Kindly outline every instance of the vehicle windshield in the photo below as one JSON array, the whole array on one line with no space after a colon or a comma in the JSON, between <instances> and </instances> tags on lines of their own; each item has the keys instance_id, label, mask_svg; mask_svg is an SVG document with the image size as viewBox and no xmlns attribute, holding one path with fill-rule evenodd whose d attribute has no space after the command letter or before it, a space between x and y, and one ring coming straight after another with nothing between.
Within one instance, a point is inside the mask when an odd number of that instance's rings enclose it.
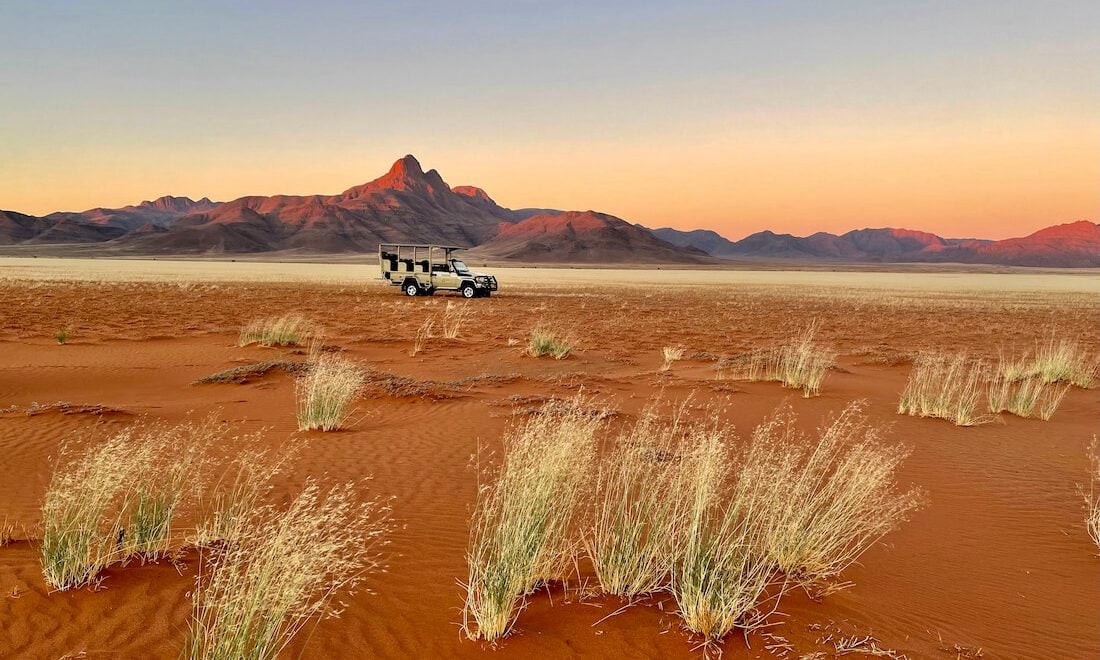
<instances>
[{"instance_id":1,"label":"vehicle windshield","mask_svg":"<svg viewBox=\"0 0 1100 660\"><path fill-rule=\"evenodd\" d=\"M471 273L470 272L465 264L462 260L455 259L451 262L456 273L463 275L467 275Z\"/></svg>"}]
</instances>

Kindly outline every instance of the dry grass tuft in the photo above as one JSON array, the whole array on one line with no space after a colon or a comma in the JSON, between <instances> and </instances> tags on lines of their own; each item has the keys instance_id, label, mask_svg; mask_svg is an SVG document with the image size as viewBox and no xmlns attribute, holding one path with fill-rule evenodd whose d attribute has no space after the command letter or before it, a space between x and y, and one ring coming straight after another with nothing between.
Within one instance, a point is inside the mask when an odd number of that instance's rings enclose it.
<instances>
[{"instance_id":1,"label":"dry grass tuft","mask_svg":"<svg viewBox=\"0 0 1100 660\"><path fill-rule=\"evenodd\" d=\"M683 358L686 352L685 346L665 346L662 350L663 363L660 371L668 371L671 367L673 363Z\"/></svg>"},{"instance_id":2,"label":"dry grass tuft","mask_svg":"<svg viewBox=\"0 0 1100 660\"><path fill-rule=\"evenodd\" d=\"M450 339L455 339L459 337L460 331L470 311L469 303L456 303L452 301L448 301L440 320L441 334L443 338Z\"/></svg>"},{"instance_id":3,"label":"dry grass tuft","mask_svg":"<svg viewBox=\"0 0 1100 660\"><path fill-rule=\"evenodd\" d=\"M772 580L772 564L761 551L760 530L738 490L731 498L727 495L730 464L724 431L715 426L696 428L689 441L676 492L685 494L686 504L672 572L671 587L680 615L688 629L702 637L706 646L716 643L737 627L747 631L762 626L766 615L758 610L762 596Z\"/></svg>"},{"instance_id":4,"label":"dry grass tuft","mask_svg":"<svg viewBox=\"0 0 1100 660\"><path fill-rule=\"evenodd\" d=\"M733 369L732 377L739 380L758 381L777 381L790 388L802 389L804 398L814 396L820 393L821 386L830 369L835 365L836 353L816 342L817 326L815 321L785 344L772 348L754 351L730 363L725 363L719 366Z\"/></svg>"},{"instance_id":5,"label":"dry grass tuft","mask_svg":"<svg viewBox=\"0 0 1100 660\"><path fill-rule=\"evenodd\" d=\"M1003 368L1000 373L995 375L989 386L988 395L988 406L991 413L1009 412L1023 418L1027 418L1035 416L1045 421L1051 418L1070 388L1068 384L1062 386L1044 381L1039 377L1029 377L1013 380L1003 374L1007 371ZM1011 365L1006 370L1011 371Z\"/></svg>"},{"instance_id":6,"label":"dry grass tuft","mask_svg":"<svg viewBox=\"0 0 1100 660\"><path fill-rule=\"evenodd\" d=\"M339 615L339 610L331 604L338 593L354 588L370 570L380 566L377 551L387 530L388 507L376 500L361 501L356 484L347 484L324 490L311 481L284 511L270 506L255 506L239 512L229 542L207 549L193 596L194 613L187 653L189 658L211 660L246 658L261 660L276 658L307 624L322 617Z\"/></svg>"},{"instance_id":7,"label":"dry grass tuft","mask_svg":"<svg viewBox=\"0 0 1100 660\"><path fill-rule=\"evenodd\" d=\"M878 431L870 425L863 413L863 402L852 403L827 426L820 430L817 443L809 443L794 426L794 413L788 408L757 428L740 472L737 498L762 530L763 551L780 571L803 585L834 579L876 541L899 525L923 500L919 489L899 492L896 482L897 469L908 453L904 448L881 444Z\"/></svg>"},{"instance_id":8,"label":"dry grass tuft","mask_svg":"<svg viewBox=\"0 0 1100 660\"><path fill-rule=\"evenodd\" d=\"M1046 343L1037 345L1034 355L1025 354L1020 358L1008 359L1002 354L999 367L999 377L1010 382L1034 378L1045 384L1065 383L1089 389L1097 373L1097 357L1086 352L1078 341L1065 338L1058 338L1055 329L1051 329Z\"/></svg>"},{"instance_id":9,"label":"dry grass tuft","mask_svg":"<svg viewBox=\"0 0 1100 660\"><path fill-rule=\"evenodd\" d=\"M1077 341L1064 338L1057 339L1052 329L1050 337L1046 343L1038 347L1036 354L1030 365L1027 375L1036 377L1046 383L1068 383L1084 388L1090 387L1097 369L1097 361L1095 356L1089 356Z\"/></svg>"},{"instance_id":10,"label":"dry grass tuft","mask_svg":"<svg viewBox=\"0 0 1100 660\"><path fill-rule=\"evenodd\" d=\"M412 357L423 351L427 341L433 337L433 332L435 325L435 316L433 315L425 319L418 329L414 338L413 346L411 348L409 354Z\"/></svg>"},{"instance_id":11,"label":"dry grass tuft","mask_svg":"<svg viewBox=\"0 0 1100 660\"><path fill-rule=\"evenodd\" d=\"M243 346L256 343L266 347L279 346L296 346L303 345L317 330L312 323L300 315L292 313L276 317L251 321L240 329L238 345Z\"/></svg>"},{"instance_id":12,"label":"dry grass tuft","mask_svg":"<svg viewBox=\"0 0 1100 660\"><path fill-rule=\"evenodd\" d=\"M365 379L363 371L352 362L342 358L331 356L321 356L297 382L297 418L299 431L312 430L331 431L340 429L346 421L350 411L350 406L363 386Z\"/></svg>"},{"instance_id":13,"label":"dry grass tuft","mask_svg":"<svg viewBox=\"0 0 1100 660\"><path fill-rule=\"evenodd\" d=\"M101 443L80 450L68 442L62 446L61 455L48 487L43 508L43 537L40 553L45 580L55 589L64 590L91 584L105 568L135 555L150 559L168 550L172 540L172 522L180 505L195 493L206 447L221 434L213 416L197 423L186 422L177 426L130 427Z\"/></svg>"},{"instance_id":14,"label":"dry grass tuft","mask_svg":"<svg viewBox=\"0 0 1100 660\"><path fill-rule=\"evenodd\" d=\"M686 407L681 406L671 421L662 422L654 406L647 409L632 428L620 435L614 447L600 463L597 475L593 521L585 543L603 592L631 598L657 591L666 585L673 565L673 557L683 520L685 500L678 489L685 479L678 473L682 466L677 442L685 432Z\"/></svg>"},{"instance_id":15,"label":"dry grass tuft","mask_svg":"<svg viewBox=\"0 0 1100 660\"><path fill-rule=\"evenodd\" d=\"M960 426L971 426L987 422L987 418L977 413L985 377L986 367L981 361L970 360L965 353L950 354L934 353L923 353L916 360L904 390L899 401L898 412L906 415L946 419Z\"/></svg>"},{"instance_id":16,"label":"dry grass tuft","mask_svg":"<svg viewBox=\"0 0 1100 660\"><path fill-rule=\"evenodd\" d=\"M187 541L199 548L220 543L231 542L240 535L248 533L246 514L257 509L271 489L271 482L299 452L302 446L300 442L288 446L276 448L260 445L260 433L232 438L228 444L239 447L231 461L221 467L215 482L207 487L200 502L201 520Z\"/></svg>"},{"instance_id":17,"label":"dry grass tuft","mask_svg":"<svg viewBox=\"0 0 1100 660\"><path fill-rule=\"evenodd\" d=\"M469 638L493 641L507 634L523 606L522 598L546 582L564 577L576 554L576 545L570 533L581 508L602 416L593 414L578 401L547 404L539 414L531 416L505 439L503 461L498 471L488 482L480 485L471 523L471 537L467 552L468 572L462 629Z\"/></svg>"},{"instance_id":18,"label":"dry grass tuft","mask_svg":"<svg viewBox=\"0 0 1100 660\"><path fill-rule=\"evenodd\" d=\"M574 351L575 347L572 340L558 335L553 331L541 325L531 331L526 353L534 357L550 356L558 360L566 358Z\"/></svg>"},{"instance_id":19,"label":"dry grass tuft","mask_svg":"<svg viewBox=\"0 0 1100 660\"><path fill-rule=\"evenodd\" d=\"M1086 525L1090 536L1099 549L1100 547L1100 446L1094 437L1089 453L1091 471L1090 478L1090 488L1089 493L1085 495L1086 505Z\"/></svg>"}]
</instances>

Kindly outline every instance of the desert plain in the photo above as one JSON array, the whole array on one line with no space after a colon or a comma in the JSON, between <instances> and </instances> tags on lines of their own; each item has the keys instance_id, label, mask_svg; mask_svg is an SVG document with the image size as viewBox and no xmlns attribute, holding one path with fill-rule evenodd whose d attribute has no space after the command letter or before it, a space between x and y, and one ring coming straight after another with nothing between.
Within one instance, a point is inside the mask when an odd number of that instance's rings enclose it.
<instances>
[{"instance_id":1,"label":"desert plain","mask_svg":"<svg viewBox=\"0 0 1100 660\"><path fill-rule=\"evenodd\" d=\"M339 594L341 615L313 622L284 651L287 657L699 658L705 651L683 626L671 594L660 592L630 604L602 594L581 551L573 575L529 595L511 633L494 644L467 639L461 629L471 516L478 490L478 457L500 456L502 439L546 402L582 394L608 412L600 442L609 442L651 404L719 416L737 446L781 406L789 406L808 435L857 399L884 440L910 451L898 470L898 489L921 488L924 504L843 572L845 587L820 596L792 588L760 629L728 635L716 650L726 657L826 658L843 654L919 658L1085 658L1100 655L1100 557L1085 525L1085 497L1091 485L1089 447L1100 426L1100 389L1070 386L1049 421L998 412L971 426L898 413L898 400L921 353L959 352L992 365L1004 356L1032 353L1055 336L1095 357L1100 349L1100 281L1095 272L906 272L494 269L502 289L491 298L465 301L454 295L408 298L381 283L371 265L28 259L0 259L0 518L13 532L0 552L0 657L179 657L187 643L197 560L184 546L169 560L111 566L94 586L57 592L44 581L39 556L43 500L60 447L64 442L93 442L139 421L171 424L212 414L233 433L278 450L296 447L287 467L272 478L272 501L287 500L308 478L341 482L369 477L369 495L386 498L393 510L381 563L353 593ZM296 374L279 369L224 382L198 382L206 376L267 361L302 362L306 348L239 346L242 325L292 312L323 329L324 350L359 364L367 375L344 430L299 432L295 414ZM817 342L837 354L816 397L777 383L743 381L723 367L739 356L786 342L813 324ZM535 328L552 329L576 345L565 359L533 358L525 350ZM412 355L419 329L460 305L463 320L455 338L435 336ZM682 356L662 370L664 347L683 347Z\"/></svg>"}]
</instances>

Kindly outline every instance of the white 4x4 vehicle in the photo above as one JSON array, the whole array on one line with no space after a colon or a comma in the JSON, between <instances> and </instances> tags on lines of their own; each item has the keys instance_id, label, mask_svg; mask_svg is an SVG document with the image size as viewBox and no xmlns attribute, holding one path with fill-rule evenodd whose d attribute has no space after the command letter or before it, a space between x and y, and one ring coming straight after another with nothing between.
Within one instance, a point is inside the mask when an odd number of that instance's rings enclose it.
<instances>
[{"instance_id":1,"label":"white 4x4 vehicle","mask_svg":"<svg viewBox=\"0 0 1100 660\"><path fill-rule=\"evenodd\" d=\"M463 261L452 257L452 253L463 248L451 246L392 244L380 244L379 249L379 260L382 276L389 284L400 287L408 296L431 295L438 290L459 291L464 298L488 297L499 288L495 276L470 271Z\"/></svg>"}]
</instances>

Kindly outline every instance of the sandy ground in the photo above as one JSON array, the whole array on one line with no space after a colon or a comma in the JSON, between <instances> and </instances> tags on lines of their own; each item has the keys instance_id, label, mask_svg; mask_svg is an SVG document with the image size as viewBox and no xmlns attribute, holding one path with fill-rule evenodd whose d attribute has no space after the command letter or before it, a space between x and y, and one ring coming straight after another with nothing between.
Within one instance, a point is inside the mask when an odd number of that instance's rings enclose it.
<instances>
[{"instance_id":1,"label":"sandy ground","mask_svg":"<svg viewBox=\"0 0 1100 660\"><path fill-rule=\"evenodd\" d=\"M594 276L591 272L552 271L558 285L538 284L549 271L504 271L499 296L469 302L471 313L458 340L435 343L413 358L407 355L417 326L456 297L407 298L372 281L373 269L350 266L148 262L20 263L0 259L0 518L27 529L0 551L0 657L178 657L187 635L193 563L112 568L100 589L50 594L39 572L34 538L52 457L64 439L108 432L141 417L172 422L212 411L241 431L262 431L263 442L306 444L291 470L279 477L276 497L287 497L309 475L342 481L372 474L374 493L393 497L397 527L387 554L388 572L373 576L340 618L322 621L311 636L298 639L287 654L305 657L700 657L675 618L669 596L642 603L604 621L621 603L555 588L532 598L514 633L495 649L462 638L459 629L469 512L477 478L469 462L479 446L490 451L531 401L572 395L580 386L617 413L611 427L630 422L653 397L717 406L742 439L784 401L793 406L808 432L853 400L868 399L868 412L892 440L911 448L900 482L925 488L930 502L844 575L854 586L816 602L796 593L784 600L771 631L789 641L794 651L769 653L761 635L731 636L723 647L727 657L791 657L833 649L827 635L874 635L881 646L913 657L952 657L981 648L985 658L1098 657L1100 647L1100 557L1085 531L1079 485L1088 483L1087 447L1100 422L1100 389L1072 389L1051 422L1003 416L986 425L962 429L942 421L898 416L895 408L915 350L960 348L984 357L1032 348L1052 328L1100 351L1100 298L1095 277L1038 274L925 277L862 273L775 274L710 273L702 285L663 271ZM303 358L292 350L236 346L237 330L248 319L297 310L325 327L328 342L367 367L412 379L408 392L369 388L358 404L351 429L331 434L295 432L293 376L275 372L242 384L195 385L197 377L275 357ZM774 383L744 383L717 379L716 359L778 342L814 320L840 357L820 396L809 400ZM528 358L515 343L541 322L575 336L580 353L563 361ZM687 346L688 357L660 376L660 349L673 343ZM93 414L34 407L57 402L105 406L115 412ZM53 337L64 327L70 336L63 347ZM581 278L572 287L559 284L565 275Z\"/></svg>"}]
</instances>

